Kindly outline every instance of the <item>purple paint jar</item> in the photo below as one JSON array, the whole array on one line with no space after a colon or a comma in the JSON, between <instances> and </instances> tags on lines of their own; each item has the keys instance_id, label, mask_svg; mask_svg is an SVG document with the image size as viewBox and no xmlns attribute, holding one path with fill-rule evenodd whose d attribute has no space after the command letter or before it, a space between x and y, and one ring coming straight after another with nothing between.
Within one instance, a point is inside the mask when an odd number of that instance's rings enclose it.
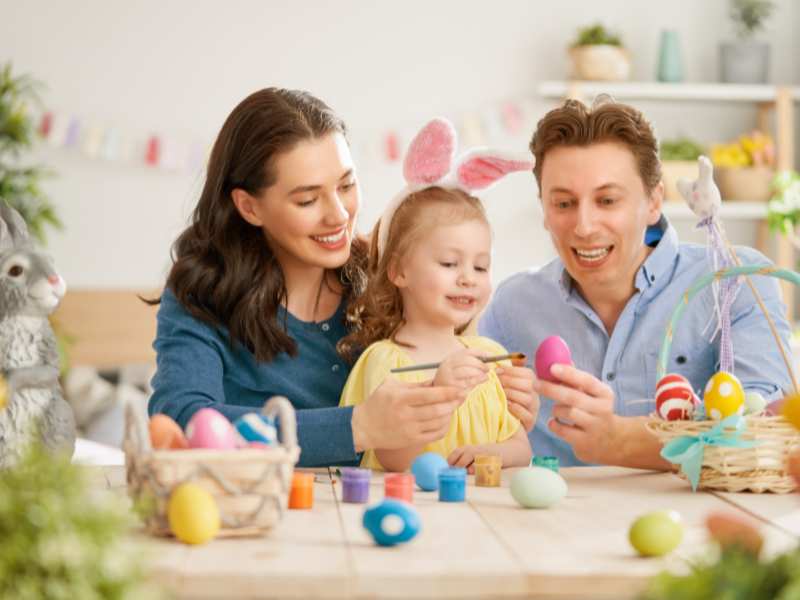
<instances>
[{"instance_id":1,"label":"purple paint jar","mask_svg":"<svg viewBox=\"0 0 800 600\"><path fill-rule=\"evenodd\" d=\"M369 498L369 492L371 473L370 469L352 468L345 468L341 470L342 475L341 480L343 485L342 496L342 501L348 503L366 503Z\"/></svg>"}]
</instances>

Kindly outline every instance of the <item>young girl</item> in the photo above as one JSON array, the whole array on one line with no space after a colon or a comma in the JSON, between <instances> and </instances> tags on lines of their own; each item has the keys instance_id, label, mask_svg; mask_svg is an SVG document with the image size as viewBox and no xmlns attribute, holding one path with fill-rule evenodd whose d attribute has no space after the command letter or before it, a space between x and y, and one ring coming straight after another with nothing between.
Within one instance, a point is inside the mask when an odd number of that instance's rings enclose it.
<instances>
[{"instance_id":1,"label":"young girl","mask_svg":"<svg viewBox=\"0 0 800 600\"><path fill-rule=\"evenodd\" d=\"M342 393L341 406L357 405L391 375L409 383L430 380L431 370L392 374L390 370L420 363L442 361L435 374L434 385L454 385L463 389L466 399L453 414L447 434L435 442L396 449L377 449L365 452L361 466L394 471L406 470L417 455L426 450L441 454L452 465L470 468L476 454L501 455L504 467L528 465L532 452L525 430L508 409L508 402L495 370L498 365L484 363L477 357L506 354L505 348L487 338L459 335L490 299L491 232L481 202L469 193L486 187L510 171L529 170L530 164L474 152L463 157L451 171L456 136L449 122L439 119L428 124L411 144L403 169L408 186L395 198L377 224L371 240L368 288L350 308L349 316L356 329L339 344L344 353L366 349L355 364Z\"/></svg>"}]
</instances>

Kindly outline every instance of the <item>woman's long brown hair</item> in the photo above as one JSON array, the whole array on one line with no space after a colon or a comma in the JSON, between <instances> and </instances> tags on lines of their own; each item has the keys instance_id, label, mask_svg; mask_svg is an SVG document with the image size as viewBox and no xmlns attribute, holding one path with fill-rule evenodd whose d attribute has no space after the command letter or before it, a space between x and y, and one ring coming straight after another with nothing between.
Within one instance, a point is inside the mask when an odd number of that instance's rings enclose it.
<instances>
[{"instance_id":1,"label":"woman's long brown hair","mask_svg":"<svg viewBox=\"0 0 800 600\"><path fill-rule=\"evenodd\" d=\"M289 151L301 141L319 138L331 133L347 133L343 121L324 103L307 92L268 87L252 94L236 107L223 124L210 155L205 183L190 224L177 239L172 248L173 264L166 283L183 307L194 317L208 324L226 328L232 345L237 342L249 349L259 361L270 361L281 352L296 355L296 344L286 331L286 324L277 318L278 309L288 297L283 273L260 228L248 224L237 211L231 197L233 188L240 188L253 195L275 183L274 160L278 154ZM336 271L348 297L359 293L366 284L366 243L354 239L349 261Z\"/></svg>"}]
</instances>

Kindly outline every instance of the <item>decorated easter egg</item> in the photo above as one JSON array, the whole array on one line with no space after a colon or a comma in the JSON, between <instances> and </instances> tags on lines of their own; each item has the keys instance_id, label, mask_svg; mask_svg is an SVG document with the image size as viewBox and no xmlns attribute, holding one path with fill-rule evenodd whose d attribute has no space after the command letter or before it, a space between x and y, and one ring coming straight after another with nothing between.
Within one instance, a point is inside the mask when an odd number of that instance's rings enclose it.
<instances>
[{"instance_id":1,"label":"decorated easter egg","mask_svg":"<svg viewBox=\"0 0 800 600\"><path fill-rule=\"evenodd\" d=\"M447 462L441 455L431 452L426 452L418 456L412 464L411 470L415 478L417 484L423 491L434 491L439 489L439 472L449 467Z\"/></svg>"},{"instance_id":2,"label":"decorated easter egg","mask_svg":"<svg viewBox=\"0 0 800 600\"><path fill-rule=\"evenodd\" d=\"M191 448L203 448L224 450L237 448L240 444L240 439L236 431L229 421L219 412L211 408L203 408L196 412L189 422L186 429L186 436Z\"/></svg>"},{"instance_id":3,"label":"decorated easter egg","mask_svg":"<svg viewBox=\"0 0 800 600\"><path fill-rule=\"evenodd\" d=\"M681 543L683 536L683 529L679 513L672 510L650 512L641 516L634 521L629 531L629 540L634 549L642 556L662 556L674 550Z\"/></svg>"},{"instance_id":4,"label":"decorated easter egg","mask_svg":"<svg viewBox=\"0 0 800 600\"><path fill-rule=\"evenodd\" d=\"M745 394L745 406L744 410L745 414L757 414L763 412L766 408L767 402L760 393L754 391L750 391Z\"/></svg>"},{"instance_id":5,"label":"decorated easter egg","mask_svg":"<svg viewBox=\"0 0 800 600\"><path fill-rule=\"evenodd\" d=\"M418 534L421 528L421 522L418 512L411 504L397 499L387 498L380 503L365 510L362 522L364 527L371 535L377 544L383 546L391 546L410 541Z\"/></svg>"},{"instance_id":6,"label":"decorated easter egg","mask_svg":"<svg viewBox=\"0 0 800 600\"><path fill-rule=\"evenodd\" d=\"M730 548L734 547L745 550L756 557L760 554L764 540L757 527L751 522L737 515L725 512L714 512L706 518L706 527L711 537L723 548Z\"/></svg>"},{"instance_id":7,"label":"decorated easter egg","mask_svg":"<svg viewBox=\"0 0 800 600\"><path fill-rule=\"evenodd\" d=\"M567 485L563 477L549 468L541 467L529 467L515 473L512 479L510 489L512 497L522 506L526 508L547 508L558 502L566 495Z\"/></svg>"},{"instance_id":8,"label":"decorated easter egg","mask_svg":"<svg viewBox=\"0 0 800 600\"><path fill-rule=\"evenodd\" d=\"M743 387L736 376L723 370L713 375L706 386L704 393L705 414L709 419L720 420L735 414L743 414L745 397Z\"/></svg>"},{"instance_id":9,"label":"decorated easter egg","mask_svg":"<svg viewBox=\"0 0 800 600\"><path fill-rule=\"evenodd\" d=\"M219 510L215 501L210 493L198 485L189 482L178 485L172 492L169 499L167 509L168 522L173 533L181 541L188 544L203 544L214 538L219 530L221 520Z\"/></svg>"},{"instance_id":10,"label":"decorated easter egg","mask_svg":"<svg viewBox=\"0 0 800 600\"><path fill-rule=\"evenodd\" d=\"M550 336L541 342L536 351L535 356L535 365L536 373L538 378L553 382L560 381L552 375L550 369L553 364L561 364L572 365L572 359L570 349L564 340L558 336Z\"/></svg>"},{"instance_id":11,"label":"decorated easter egg","mask_svg":"<svg viewBox=\"0 0 800 600\"><path fill-rule=\"evenodd\" d=\"M699 403L699 399L694 392L688 380L679 374L667 374L658 381L655 394L656 410L661 418L671 421L678 420L688 420L692 418Z\"/></svg>"},{"instance_id":12,"label":"decorated easter egg","mask_svg":"<svg viewBox=\"0 0 800 600\"><path fill-rule=\"evenodd\" d=\"M154 414L149 421L149 433L151 444L154 449L185 449L189 448L189 444L180 427L173 419L164 414Z\"/></svg>"},{"instance_id":13,"label":"decorated easter egg","mask_svg":"<svg viewBox=\"0 0 800 600\"><path fill-rule=\"evenodd\" d=\"M260 442L266 444L275 444L277 441L277 430L275 418L264 415L255 413L247 413L235 421L234 425L240 436L247 442Z\"/></svg>"},{"instance_id":14,"label":"decorated easter egg","mask_svg":"<svg viewBox=\"0 0 800 600\"><path fill-rule=\"evenodd\" d=\"M781 405L780 414L797 429L800 430L800 394L793 393L786 396Z\"/></svg>"}]
</instances>

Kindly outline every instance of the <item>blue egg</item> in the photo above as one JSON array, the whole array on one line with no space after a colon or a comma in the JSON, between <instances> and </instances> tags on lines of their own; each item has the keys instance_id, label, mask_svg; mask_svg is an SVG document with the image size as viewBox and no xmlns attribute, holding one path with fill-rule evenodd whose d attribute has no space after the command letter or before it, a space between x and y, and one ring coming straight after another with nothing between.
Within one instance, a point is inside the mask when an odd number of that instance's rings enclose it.
<instances>
[{"instance_id":1,"label":"blue egg","mask_svg":"<svg viewBox=\"0 0 800 600\"><path fill-rule=\"evenodd\" d=\"M267 444L273 444L277 443L277 429L275 419L267 416L255 413L247 413L235 421L234 425L242 438L249 442L259 442Z\"/></svg>"},{"instance_id":2,"label":"blue egg","mask_svg":"<svg viewBox=\"0 0 800 600\"><path fill-rule=\"evenodd\" d=\"M410 541L418 534L421 528L421 523L418 512L413 506L401 500L385 499L382 502L364 511L362 524L372 536L377 544L383 546L391 546Z\"/></svg>"},{"instance_id":3,"label":"blue egg","mask_svg":"<svg viewBox=\"0 0 800 600\"><path fill-rule=\"evenodd\" d=\"M411 470L415 478L417 484L423 491L436 491L439 487L439 473L443 470L449 467L447 462L441 455L431 452L427 452L418 456L414 461L412 465Z\"/></svg>"}]
</instances>

